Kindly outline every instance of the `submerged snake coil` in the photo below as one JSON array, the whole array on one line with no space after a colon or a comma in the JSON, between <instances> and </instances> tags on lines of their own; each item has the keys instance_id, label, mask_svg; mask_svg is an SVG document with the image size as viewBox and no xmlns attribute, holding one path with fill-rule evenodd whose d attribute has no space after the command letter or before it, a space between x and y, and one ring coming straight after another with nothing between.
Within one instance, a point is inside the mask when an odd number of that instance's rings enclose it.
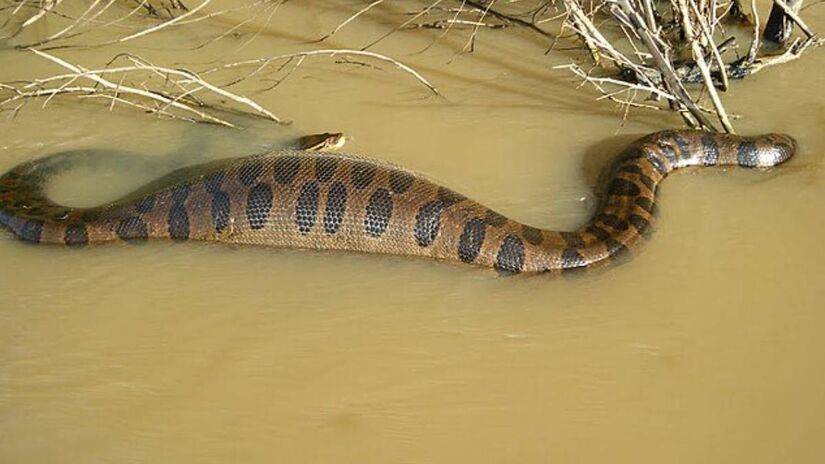
<instances>
[{"instance_id":1,"label":"submerged snake coil","mask_svg":"<svg viewBox=\"0 0 825 464\"><path fill-rule=\"evenodd\" d=\"M21 164L0 177L0 223L26 242L59 244L77 247L119 240L129 242L151 239L196 240L290 248L322 249L419 256L478 265L515 273L557 272L580 269L607 262L638 242L653 220L655 195L659 182L675 169L691 166L737 165L748 168L772 167L790 159L797 145L791 137L779 134L745 137L688 130L671 130L648 135L631 144L612 164L601 204L591 221L577 231L563 232L537 229L510 219L474 201L411 172L363 159L317 152L287 151L215 162L178 170L113 203L93 208L71 208L53 203L42 191L49 177L69 167L58 155Z\"/></svg>"}]
</instances>

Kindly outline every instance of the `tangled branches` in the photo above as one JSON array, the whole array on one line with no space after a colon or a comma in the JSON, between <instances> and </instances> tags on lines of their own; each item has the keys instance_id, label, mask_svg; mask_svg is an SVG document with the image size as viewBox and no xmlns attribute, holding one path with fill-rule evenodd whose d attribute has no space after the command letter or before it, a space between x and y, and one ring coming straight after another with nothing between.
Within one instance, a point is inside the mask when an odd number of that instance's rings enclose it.
<instances>
[{"instance_id":1,"label":"tangled branches","mask_svg":"<svg viewBox=\"0 0 825 464\"><path fill-rule=\"evenodd\" d=\"M359 56L393 64L402 71L412 76L433 93L438 94L436 88L412 68L383 55L367 51L330 49L279 55L265 58L229 63L198 73L185 69L157 66L135 55L124 53L117 55L106 67L99 69L87 69L79 65L73 64L46 52L30 49L32 53L61 67L68 72L26 82L14 83L0 83L0 94L5 93L9 95L0 100L0 107L14 106L15 114L26 102L44 97L43 107L58 95L76 95L82 98L106 99L111 109L118 104L134 107L161 116L195 122L207 122L235 128L231 122L216 115L214 109L222 112L233 111L229 106L211 103L200 95L206 94L236 103L241 110L279 123L286 122L250 98L226 90L237 84L272 67L283 69L286 64L295 61L292 68L277 82L282 81L308 57L323 56ZM252 71L218 85L206 80L203 75L220 75L222 71L250 68ZM125 60L127 65L115 65Z\"/></svg>"},{"instance_id":2,"label":"tangled branches","mask_svg":"<svg viewBox=\"0 0 825 464\"><path fill-rule=\"evenodd\" d=\"M469 31L467 39L459 53L472 53L480 30L495 30L500 34L510 28L524 28L549 42L549 51L556 50L561 42L574 37L584 46L592 66L586 66L580 59L555 68L567 70L600 92L600 99L613 101L625 109L625 116L630 108L677 111L689 126L716 131L734 132L733 119L724 106L723 95L733 79L742 79L769 67L795 60L811 48L825 44L804 22L799 13L804 0L775 0L764 33L760 35L761 22L754 0L746 7L738 0L513 0L507 2L496 0L433 0L409 14L409 18L392 30L365 45L364 49L370 48L396 31L405 28L434 29L443 31L437 38L458 30ZM375 0L358 10L319 40L325 40L345 27L352 27L358 18L381 5L385 0ZM788 45L783 52L763 45L763 40ZM804 35L791 40L791 33L797 27ZM748 42L746 47L738 47L737 40Z\"/></svg>"},{"instance_id":3,"label":"tangled branches","mask_svg":"<svg viewBox=\"0 0 825 464\"><path fill-rule=\"evenodd\" d=\"M22 53L32 53L63 68L63 74L0 85L0 108L18 110L24 102L42 98L46 104L60 94L107 100L110 107L122 104L164 116L228 125L232 124L214 111L246 111L273 121L282 120L252 99L230 89L248 78L265 75L276 86L311 57L353 56L394 66L437 94L434 86L412 67L369 49L400 30L421 29L432 37L431 46L449 33L467 35L455 53L473 53L482 30L501 35L519 27L548 44L548 52L561 52L574 57L569 63L555 67L569 72L602 95L597 99L615 102L628 113L631 108L678 111L688 126L733 133L735 116L726 111L723 98L732 81L799 58L810 49L825 44L802 19L802 0L776 0L764 27L753 0L746 6L739 0L423 0L404 3L406 17L363 46L351 49L313 48L319 44L327 45L343 28L354 28L392 3L385 0L365 0L335 26L330 28L303 51L222 64L196 72L173 65L156 65L136 56L127 47L148 36L153 37L223 17L229 29L191 49L204 48L252 23L263 29L285 0L249 0L221 10L213 0L89 0L85 2L57 0L0 0L0 30L11 47ZM113 61L103 68L89 69L54 55L54 49L115 48ZM783 50L763 46L765 40L784 44ZM559 44L572 41L577 45L562 52ZM43 25L38 33L32 33L35 24ZM247 18L239 21L236 16L246 12ZM239 77L236 70L250 70Z\"/></svg>"},{"instance_id":4,"label":"tangled branches","mask_svg":"<svg viewBox=\"0 0 825 464\"><path fill-rule=\"evenodd\" d=\"M578 63L561 66L596 88L604 99L609 99L625 107L661 108L650 101L664 101L668 108L679 112L689 126L718 131L710 117L715 116L724 131L734 132L731 117L723 105L721 93L728 89L731 79L740 79L773 65L784 63L797 58L812 46L823 44L796 14L802 2L795 0L793 9L781 0L774 5L773 26L766 27L765 34L769 39L788 40L792 24L798 25L806 37L793 40L785 53L775 56L761 55L760 19L753 0L749 16L743 11L740 3L736 0L726 3L713 1L673 0L658 2L651 0L605 0L598 2L584 2L580 0L563 0L568 15L565 25L575 31L587 48L595 65L594 69L586 72ZM736 38L732 32L746 21L751 23L750 45L744 55L736 54ZM709 100L710 107L703 106L704 100Z\"/></svg>"},{"instance_id":5,"label":"tangled branches","mask_svg":"<svg viewBox=\"0 0 825 464\"><path fill-rule=\"evenodd\" d=\"M230 29L193 49L199 49L214 43L256 17L270 18L285 0L254 0L230 9L209 11L211 0L202 0L190 8L180 0L92 0L84 7L79 3L60 0L14 0L0 9L6 15L0 29L7 31L6 39L17 53L33 54L63 69L61 73L26 80L0 83L0 109L15 115L29 102L40 100L44 108L57 97L74 97L83 100L105 100L110 109L120 105L164 117L236 127L222 114L239 112L261 117L277 123L287 122L251 98L230 89L257 76L273 82L264 91L277 87L309 58L357 57L361 59L390 65L412 77L434 94L438 94L436 88L414 69L385 55L369 51L326 48L223 63L197 72L177 65L158 65L136 55L127 48L132 41L232 13L248 11L251 18L233 24ZM58 56L53 51L90 48L120 49L104 67L90 68ZM33 25L43 22L47 16L58 21L35 34L30 33ZM89 37L83 44L77 40L83 37Z\"/></svg>"}]
</instances>

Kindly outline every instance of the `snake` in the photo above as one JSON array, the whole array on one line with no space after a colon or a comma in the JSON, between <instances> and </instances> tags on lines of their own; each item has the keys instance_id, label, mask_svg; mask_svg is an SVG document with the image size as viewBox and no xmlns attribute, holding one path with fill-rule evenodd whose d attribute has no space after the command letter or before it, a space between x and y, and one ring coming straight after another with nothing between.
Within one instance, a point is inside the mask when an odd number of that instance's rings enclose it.
<instances>
[{"instance_id":1,"label":"snake","mask_svg":"<svg viewBox=\"0 0 825 464\"><path fill-rule=\"evenodd\" d=\"M745 136L676 128L646 135L628 145L606 169L599 204L589 221L578 229L569 231L542 230L509 218L414 171L358 156L303 150L283 150L198 164L170 172L116 201L93 207L78 208L56 204L43 191L50 178L72 166L62 156L49 156L22 163L0 176L0 223L16 237L29 243L84 247L110 242L137 243L159 239L177 242L200 241L281 248L347 251L421 257L491 268L510 274L562 273L587 269L612 262L646 238L657 213L656 194L661 181L675 170L692 167L735 166L746 168L770 168L790 159L798 146L793 138L782 134Z\"/></svg>"}]
</instances>

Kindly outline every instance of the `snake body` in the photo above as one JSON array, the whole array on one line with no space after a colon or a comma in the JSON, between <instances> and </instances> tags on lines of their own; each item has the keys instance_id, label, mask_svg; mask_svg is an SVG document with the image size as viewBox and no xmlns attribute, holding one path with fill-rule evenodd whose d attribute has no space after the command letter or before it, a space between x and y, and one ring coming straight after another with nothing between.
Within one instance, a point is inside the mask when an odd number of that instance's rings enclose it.
<instances>
[{"instance_id":1,"label":"snake body","mask_svg":"<svg viewBox=\"0 0 825 464\"><path fill-rule=\"evenodd\" d=\"M637 243L653 221L657 185L672 171L683 167L736 165L748 168L762 168L778 165L791 157L797 145L790 136L775 134L747 137L686 130L672 130L651 134L634 142L618 156L609 169L601 204L590 221L578 230L567 232L543 230L512 220L472 200L409 171L360 158L318 152L286 151L215 162L177 170L110 204L89 208L70 208L48 200L43 190L48 178L67 167L58 155L23 163L0 177L0 223L24 241L77 247L114 241L137 242L149 239L194 240L288 248L340 250L426 257L499 269L511 273L559 272L582 269L609 261Z\"/></svg>"}]
</instances>

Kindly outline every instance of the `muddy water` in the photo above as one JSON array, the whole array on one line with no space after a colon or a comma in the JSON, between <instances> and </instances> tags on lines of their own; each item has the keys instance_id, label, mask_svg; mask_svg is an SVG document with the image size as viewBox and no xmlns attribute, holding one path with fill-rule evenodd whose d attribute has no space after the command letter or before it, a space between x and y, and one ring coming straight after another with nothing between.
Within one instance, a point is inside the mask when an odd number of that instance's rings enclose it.
<instances>
[{"instance_id":1,"label":"muddy water","mask_svg":"<svg viewBox=\"0 0 825 464\"><path fill-rule=\"evenodd\" d=\"M821 462L825 407L823 277L825 273L823 127L825 54L818 52L735 85L727 99L730 110L744 115L739 132L783 131L797 136L802 150L791 164L770 173L706 170L675 174L661 189L661 216L654 236L627 264L578 278L502 278L491 272L423 260L196 245L109 246L78 251L22 245L5 235L0 242L0 455L3 462L433 462ZM595 203L590 184L604 161L632 136L678 125L675 116L633 112L624 124L615 109L586 90L573 91L569 76L549 66L569 61L570 55L542 55L546 43L530 34L482 31L472 55L456 55L467 35L453 34L420 54L438 32L400 32L374 48L413 65L439 88L441 98L386 64L379 69L322 59L309 61L273 91L254 96L273 112L296 122L289 128L243 118L244 131L161 120L122 108L109 112L101 103L55 100L44 110L34 103L0 123L0 171L36 156L71 149L130 151L185 162L251 153L284 143L299 133L341 130L352 136L348 149L417 169L510 216L543 228L572 229L586 220ZM146 38L131 49L145 57L201 69L216 56L246 58L303 49L352 13L354 5L307 1L285 3L266 25L264 15L227 38L195 52L184 50L227 29L223 19ZM54 182L52 196L74 204L95 203L140 183L145 174L111 170L74 172ZM407 18L397 6L380 10L334 36L326 46L359 48ZM1 52L2 80L57 70L24 52ZM54 52L90 66L107 62L111 49ZM806 14L813 28L825 29L825 10L814 6Z\"/></svg>"}]
</instances>

